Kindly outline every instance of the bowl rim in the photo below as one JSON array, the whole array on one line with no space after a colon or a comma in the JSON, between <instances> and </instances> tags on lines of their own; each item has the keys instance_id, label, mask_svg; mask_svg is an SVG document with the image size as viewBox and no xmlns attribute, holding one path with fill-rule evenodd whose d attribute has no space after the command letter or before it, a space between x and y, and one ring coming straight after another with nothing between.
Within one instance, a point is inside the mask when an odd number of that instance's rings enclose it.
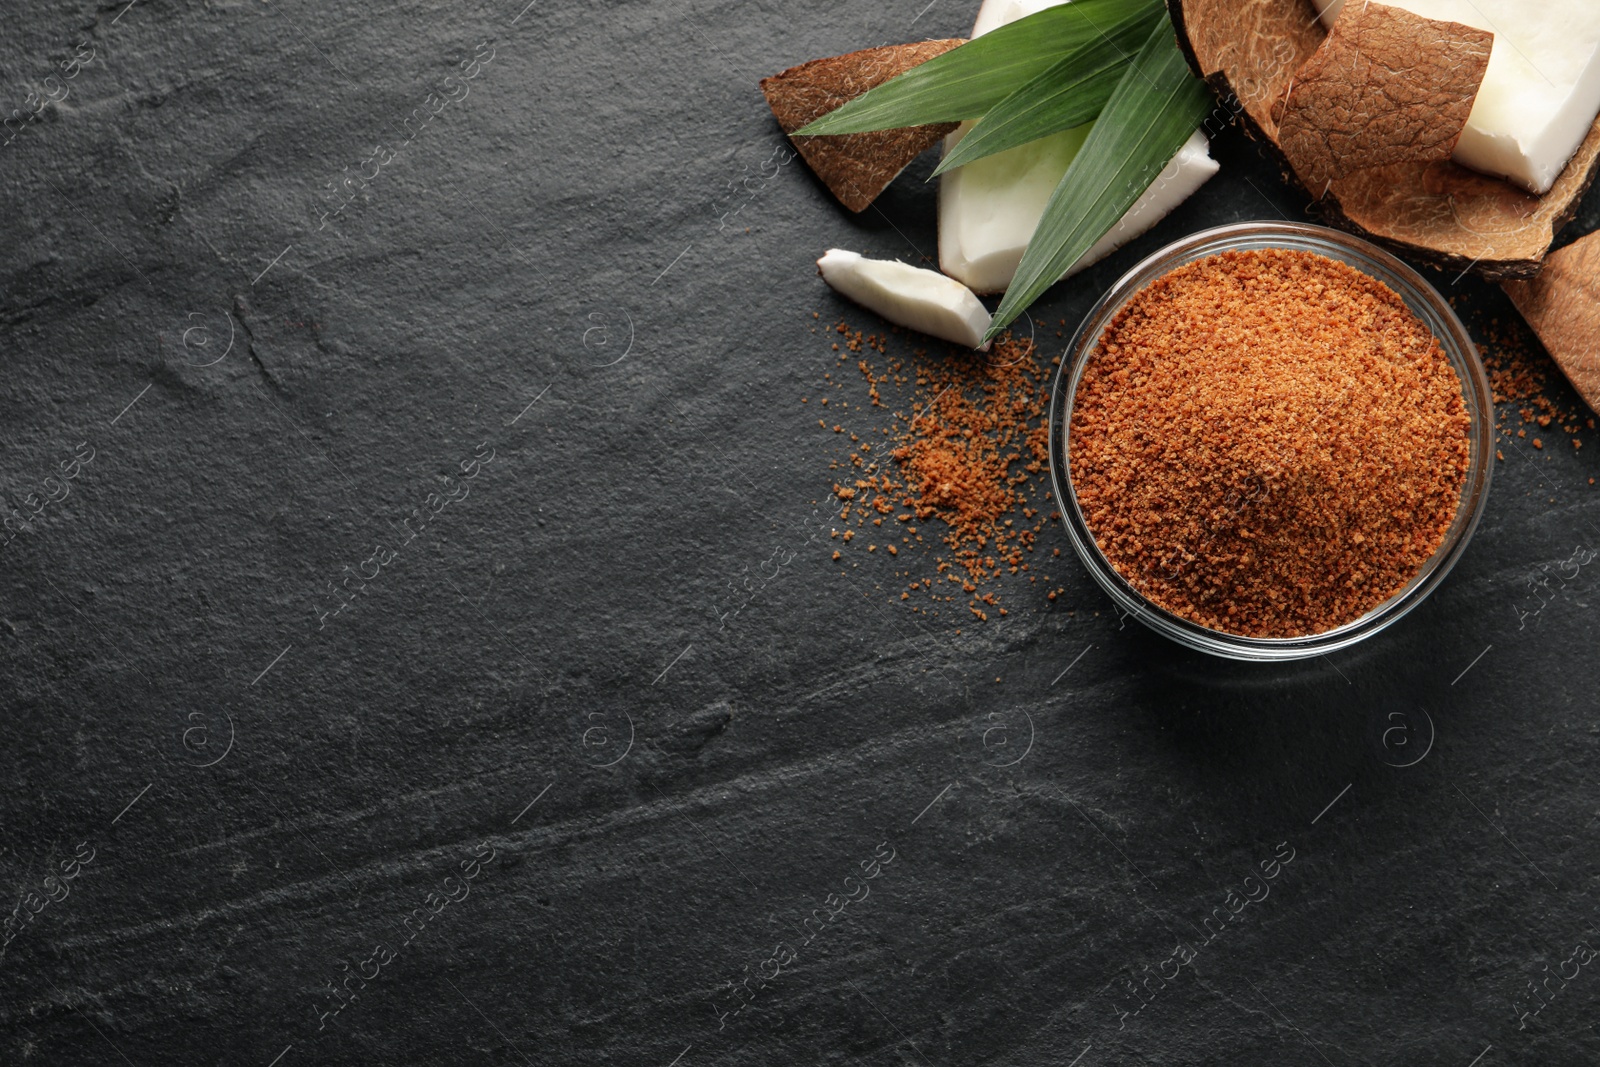
<instances>
[{"instance_id":1,"label":"bowl rim","mask_svg":"<svg viewBox=\"0 0 1600 1067\"><path fill-rule=\"evenodd\" d=\"M1486 507L1493 470L1494 399L1478 350L1463 324L1437 290L1414 269L1389 252L1362 238L1315 224L1277 220L1250 220L1202 229L1155 250L1119 277L1084 315L1067 346L1055 376L1048 417L1048 441L1052 487L1062 521L1080 561L1125 616L1129 614L1148 627L1185 646L1220 657L1249 661L1288 661L1326 654L1369 638L1404 617L1436 589L1464 554ZM1362 616L1333 629L1301 637L1255 638L1214 630L1177 615L1151 602L1121 575L1099 549L1078 505L1069 470L1070 420L1079 383L1109 320L1138 292L1172 269L1224 251L1278 248L1318 253L1348 264L1392 288L1434 334L1455 369L1469 416L1469 464L1454 519L1439 547L1404 587Z\"/></svg>"}]
</instances>

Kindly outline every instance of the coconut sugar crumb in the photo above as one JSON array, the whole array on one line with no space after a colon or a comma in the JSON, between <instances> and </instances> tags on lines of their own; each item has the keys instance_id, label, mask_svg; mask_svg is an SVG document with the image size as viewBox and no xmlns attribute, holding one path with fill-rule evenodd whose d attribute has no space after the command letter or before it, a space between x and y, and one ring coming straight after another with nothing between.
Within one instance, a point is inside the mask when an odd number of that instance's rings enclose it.
<instances>
[{"instance_id":1,"label":"coconut sugar crumb","mask_svg":"<svg viewBox=\"0 0 1600 1067\"><path fill-rule=\"evenodd\" d=\"M1487 343L1479 347L1492 388L1497 414L1497 434L1501 439L1525 438L1529 427L1537 427L1540 432L1563 433L1574 451L1583 449L1583 435L1596 431L1596 420L1566 386L1560 371L1523 321L1492 318L1477 325ZM1513 429L1512 418L1519 420Z\"/></svg>"},{"instance_id":2,"label":"coconut sugar crumb","mask_svg":"<svg viewBox=\"0 0 1600 1067\"><path fill-rule=\"evenodd\" d=\"M839 367L854 365L866 387L866 410L883 412L872 425L850 433L851 452L832 463L837 472L832 492L847 543L856 528L869 527L877 542L863 547L871 554L881 545L897 565L898 601L913 601L912 610L937 614L948 607L977 622L1008 614L1000 599L1004 582L1024 584L1044 607L1063 590L1033 563L1037 538L1046 525L1059 520L1048 493L1047 376L1054 367L1040 364L1032 340L1002 335L986 357L965 350L939 354L916 348L910 358L889 355L888 336L858 332L841 321L833 329L840 338ZM825 375L828 386L841 391L844 385ZM849 566L851 559L835 555L835 561Z\"/></svg>"},{"instance_id":3,"label":"coconut sugar crumb","mask_svg":"<svg viewBox=\"0 0 1600 1067\"><path fill-rule=\"evenodd\" d=\"M1142 594L1173 613L1213 629L1248 637L1283 638L1323 632L1359 618L1402 589L1441 544L1459 505L1469 461L1469 420L1458 377L1437 341L1391 289L1349 266L1309 252L1262 250L1224 253L1177 268L1135 295L1108 326L1077 390L1070 432L1069 468L1085 521L1108 560Z\"/></svg>"}]
</instances>

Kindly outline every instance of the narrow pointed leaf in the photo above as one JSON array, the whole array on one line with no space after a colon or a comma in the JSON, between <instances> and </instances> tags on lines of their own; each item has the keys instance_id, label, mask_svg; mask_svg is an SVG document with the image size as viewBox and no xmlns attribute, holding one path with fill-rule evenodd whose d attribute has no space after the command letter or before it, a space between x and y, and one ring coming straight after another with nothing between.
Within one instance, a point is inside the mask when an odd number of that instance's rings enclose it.
<instances>
[{"instance_id":1,"label":"narrow pointed leaf","mask_svg":"<svg viewBox=\"0 0 1600 1067\"><path fill-rule=\"evenodd\" d=\"M997 311L986 340L998 334L1099 240L1147 189L1214 105L1209 90L1190 70L1177 45L1171 21L1164 15L1122 78L1051 197Z\"/></svg>"},{"instance_id":2,"label":"narrow pointed leaf","mask_svg":"<svg viewBox=\"0 0 1600 1067\"><path fill-rule=\"evenodd\" d=\"M1104 28L1104 33L1068 55L990 109L941 162L935 175L1003 150L1094 120L1100 113L1132 59L1149 34L1152 20L1141 15Z\"/></svg>"},{"instance_id":3,"label":"narrow pointed leaf","mask_svg":"<svg viewBox=\"0 0 1600 1067\"><path fill-rule=\"evenodd\" d=\"M855 133L977 118L1060 61L1065 54L1080 49L1131 18L1154 21L1164 10L1161 0L1077 0L1039 12L993 30L880 85L793 133L797 136Z\"/></svg>"}]
</instances>

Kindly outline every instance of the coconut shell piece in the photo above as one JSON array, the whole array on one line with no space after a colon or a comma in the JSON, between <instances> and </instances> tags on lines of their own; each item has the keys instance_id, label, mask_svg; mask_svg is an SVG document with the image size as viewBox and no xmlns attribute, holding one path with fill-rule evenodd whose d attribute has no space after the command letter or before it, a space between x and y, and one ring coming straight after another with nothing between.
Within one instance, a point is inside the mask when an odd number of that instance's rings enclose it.
<instances>
[{"instance_id":1,"label":"coconut shell piece","mask_svg":"<svg viewBox=\"0 0 1600 1067\"><path fill-rule=\"evenodd\" d=\"M897 75L966 42L961 39L946 39L873 48L804 63L762 80L759 85L781 127L787 135ZM846 207L855 212L863 211L910 162L956 128L956 122L854 134L790 138L811 169Z\"/></svg>"},{"instance_id":2,"label":"coconut shell piece","mask_svg":"<svg viewBox=\"0 0 1600 1067\"><path fill-rule=\"evenodd\" d=\"M1600 166L1600 122L1599 118L1549 192L1537 197L1503 180L1477 173L1447 160L1405 162L1367 168L1309 189L1314 208L1328 221L1416 259L1453 271L1473 270L1493 280L1534 276L1558 231L1571 218ZM1274 105L1281 105L1301 67L1311 59L1327 35L1310 0L1167 0L1180 44L1193 69L1211 85L1219 98L1218 109L1204 124L1210 134L1237 114L1246 132L1272 149L1289 177L1305 186L1282 150Z\"/></svg>"},{"instance_id":3,"label":"coconut shell piece","mask_svg":"<svg viewBox=\"0 0 1600 1067\"><path fill-rule=\"evenodd\" d=\"M1600 412L1600 232L1596 232L1546 256L1541 273L1535 279L1506 281L1502 287L1590 408Z\"/></svg>"},{"instance_id":4,"label":"coconut shell piece","mask_svg":"<svg viewBox=\"0 0 1600 1067\"><path fill-rule=\"evenodd\" d=\"M1464 129L1489 60L1494 34L1454 22L1435 21L1380 3L1347 3L1321 46L1297 71L1278 112L1278 143L1303 185L1312 190L1370 167L1449 160Z\"/></svg>"}]
</instances>

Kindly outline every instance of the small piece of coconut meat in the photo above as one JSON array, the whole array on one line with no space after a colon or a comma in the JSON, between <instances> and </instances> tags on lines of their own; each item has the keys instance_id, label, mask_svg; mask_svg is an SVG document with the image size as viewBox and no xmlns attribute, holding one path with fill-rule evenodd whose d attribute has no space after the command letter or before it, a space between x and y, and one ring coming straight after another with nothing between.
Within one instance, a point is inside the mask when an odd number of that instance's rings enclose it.
<instances>
[{"instance_id":1,"label":"small piece of coconut meat","mask_svg":"<svg viewBox=\"0 0 1600 1067\"><path fill-rule=\"evenodd\" d=\"M900 262L868 259L852 251L831 248L817 262L819 272L828 285L843 295L892 322L944 340L985 351L990 347L982 340L991 323L991 315L968 287L939 273Z\"/></svg>"},{"instance_id":2,"label":"small piece of coconut meat","mask_svg":"<svg viewBox=\"0 0 1600 1067\"><path fill-rule=\"evenodd\" d=\"M1495 34L1489 63L1467 124L1452 156L1457 163L1492 175L1501 176L1537 194L1547 193L1600 114L1600 3L1595 0L1387 0L1389 4L1426 18L1463 23ZM1331 26L1343 5L1343 0L1315 0L1325 25Z\"/></svg>"}]
</instances>

